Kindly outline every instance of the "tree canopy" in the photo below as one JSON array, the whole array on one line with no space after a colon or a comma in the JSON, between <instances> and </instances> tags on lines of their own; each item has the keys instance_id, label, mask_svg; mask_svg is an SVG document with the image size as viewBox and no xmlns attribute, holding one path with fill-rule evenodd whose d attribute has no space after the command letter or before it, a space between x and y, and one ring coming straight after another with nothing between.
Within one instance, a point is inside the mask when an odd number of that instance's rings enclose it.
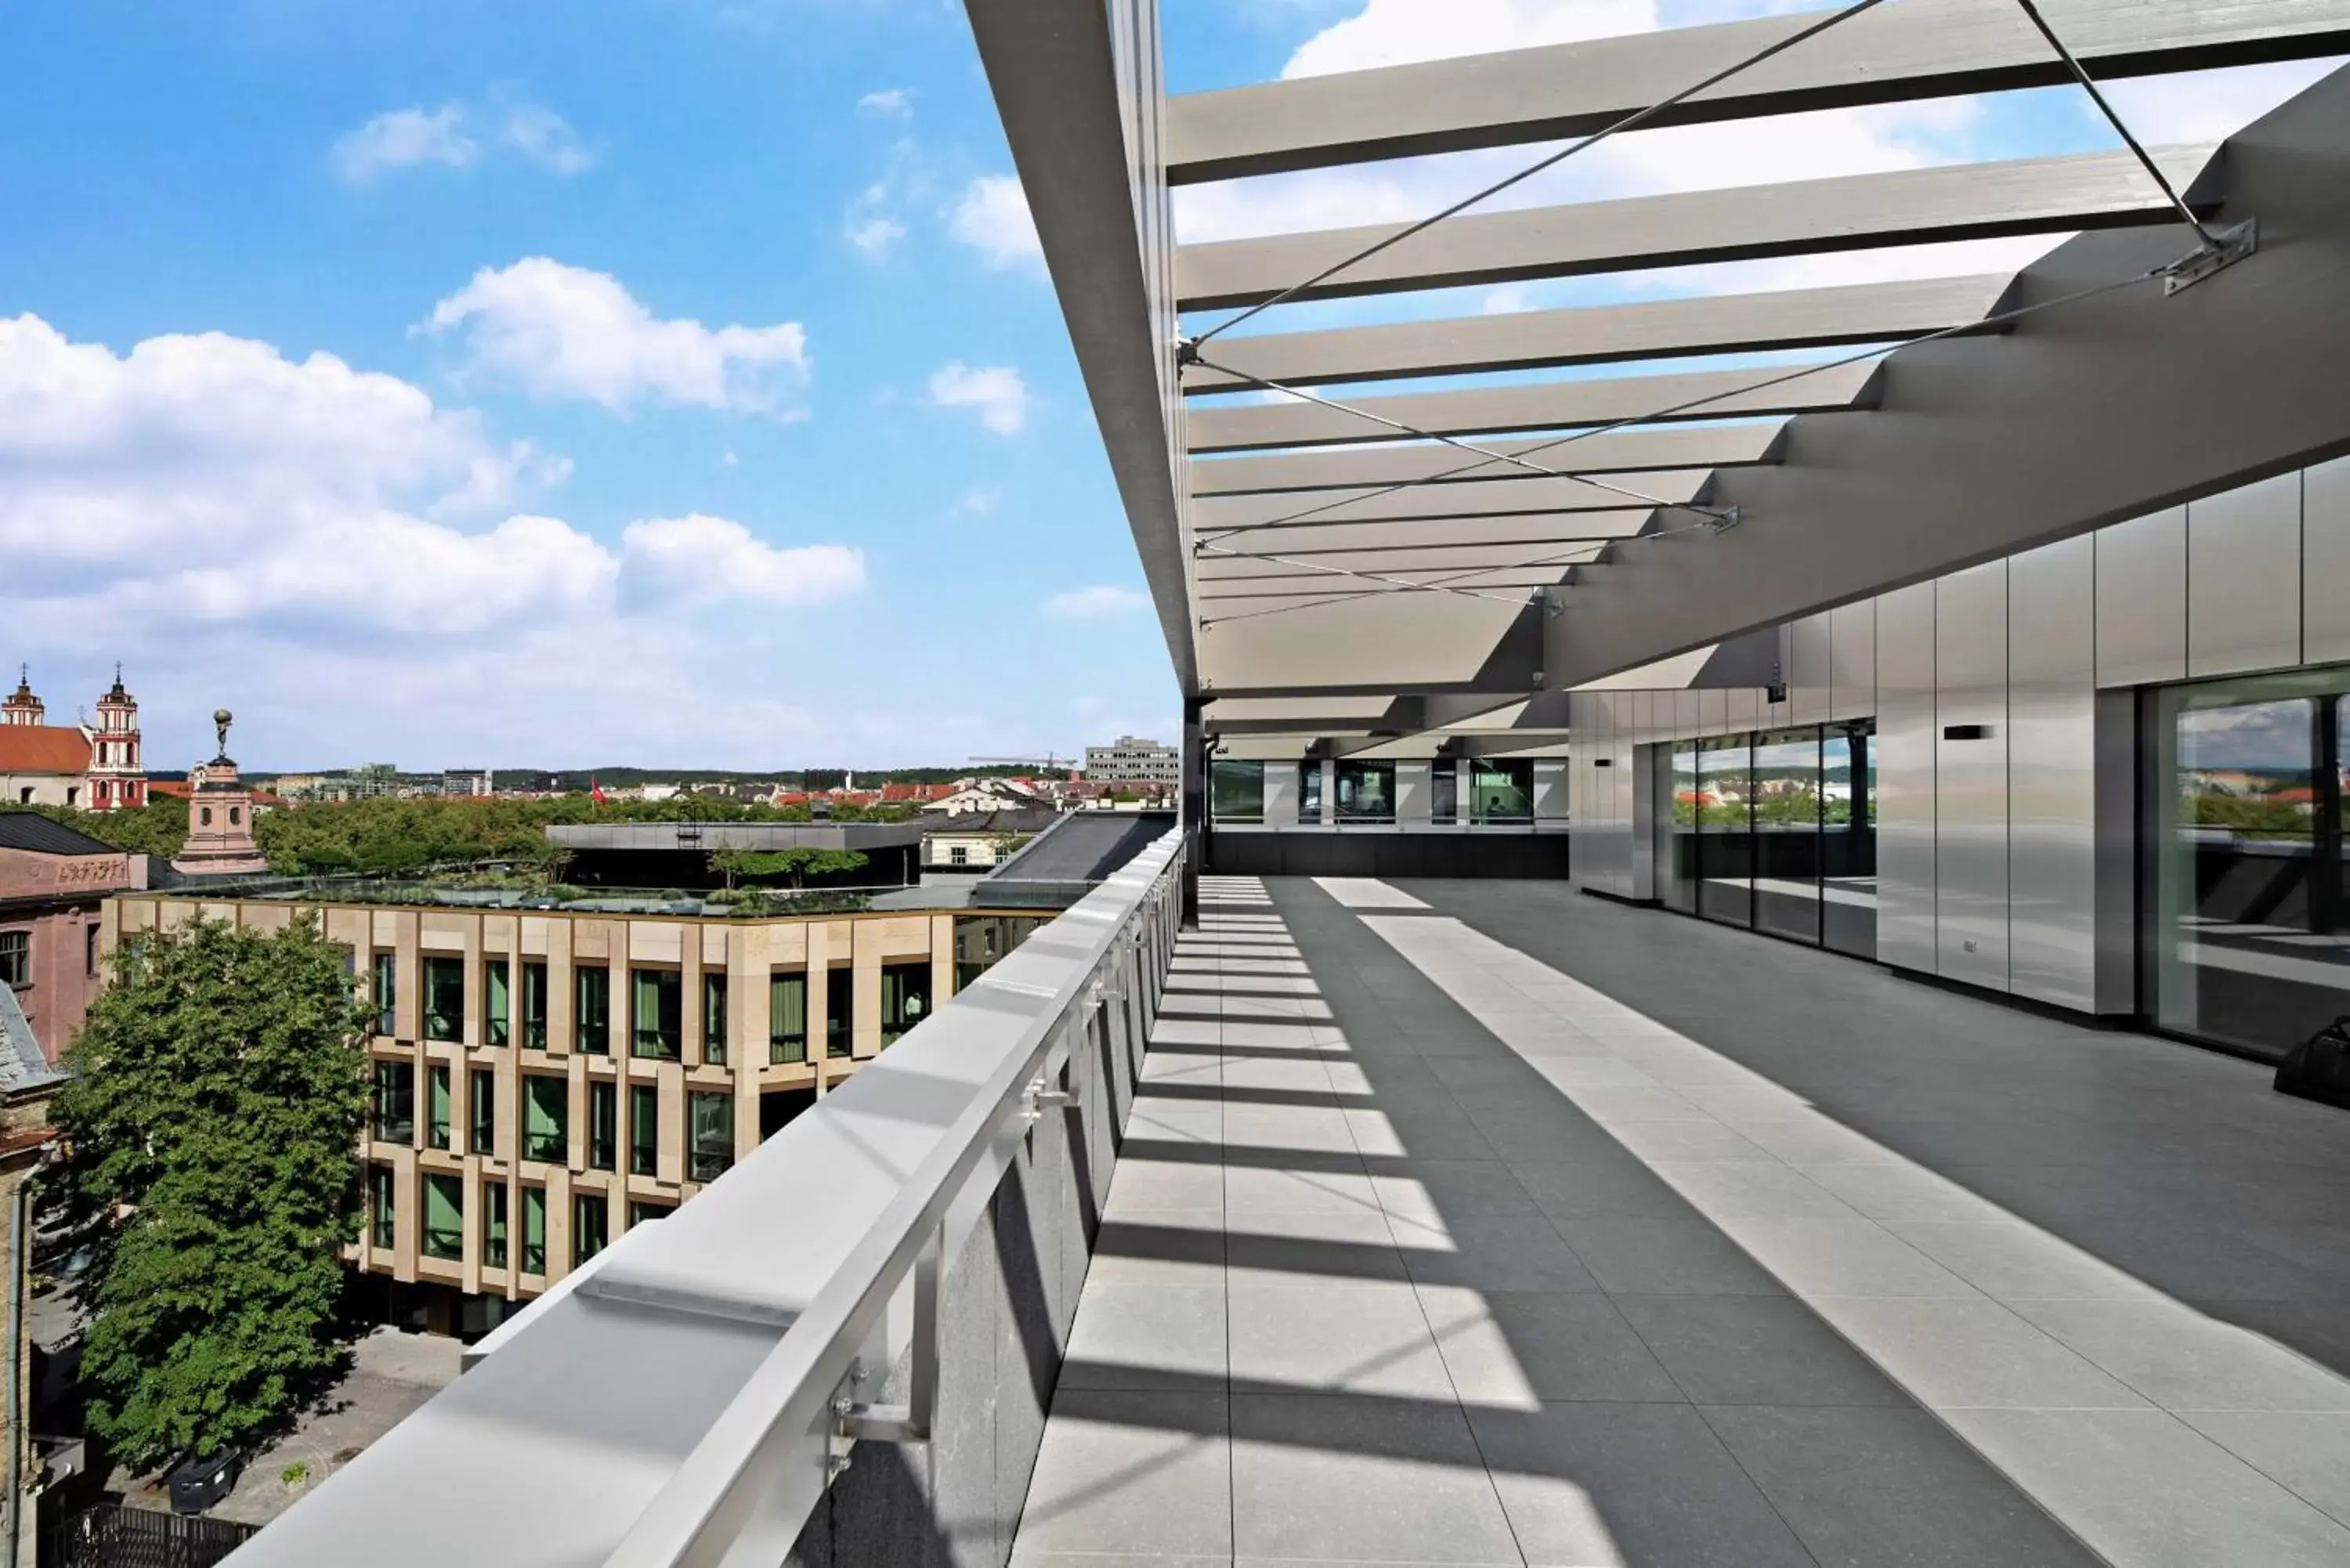
<instances>
[{"instance_id":1,"label":"tree canopy","mask_svg":"<svg viewBox=\"0 0 2350 1568\"><path fill-rule=\"evenodd\" d=\"M730 888L738 877L752 880L780 877L787 878L791 886L798 887L807 876L840 875L861 869L868 863L868 857L858 851L795 847L769 852L730 849L711 850L708 857L712 868L723 875Z\"/></svg>"},{"instance_id":2,"label":"tree canopy","mask_svg":"<svg viewBox=\"0 0 2350 1568\"><path fill-rule=\"evenodd\" d=\"M337 1312L346 1275L338 1250L356 1234L359 1139L367 1104L366 1009L357 1001L344 950L302 922L270 935L202 920L124 944L66 1060L76 1075L54 1106L67 1154L57 1199L68 1223L88 1228L95 1262L74 1287L91 1317L81 1364L89 1428L124 1461L141 1469L243 1442L281 1422L339 1366L344 1343Z\"/></svg>"}]
</instances>

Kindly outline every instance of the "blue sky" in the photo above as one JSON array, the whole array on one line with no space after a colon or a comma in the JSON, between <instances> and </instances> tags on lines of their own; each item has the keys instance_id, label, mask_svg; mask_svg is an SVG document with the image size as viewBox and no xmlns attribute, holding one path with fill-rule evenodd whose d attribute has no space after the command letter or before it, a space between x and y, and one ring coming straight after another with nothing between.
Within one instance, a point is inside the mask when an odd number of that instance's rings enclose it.
<instances>
[{"instance_id":1,"label":"blue sky","mask_svg":"<svg viewBox=\"0 0 2350 1568\"><path fill-rule=\"evenodd\" d=\"M946 0L584 0L356 7L320 0L228 0L200 7L84 0L0 14L0 661L26 660L57 718L96 698L118 656L142 702L153 766L194 760L216 705L238 711L238 754L252 766L668 763L751 768L939 763L1170 730L1177 706L1162 645L960 6ZM1189 90L1347 66L1785 9L1754 0L1170 0L1170 86ZM1762 152L1824 172L2106 144L2075 102L2045 93L1807 119ZM1523 151L1187 192L1179 216L1190 238L1419 214ZM1522 196L1577 199L1742 179L1713 142L1669 131ZM1466 308L1524 308L1660 286L1654 278L1489 292ZM1399 308L1356 302L1285 313L1283 330ZM2284 89L2238 77L2211 100L2263 107ZM1789 286L1810 276L1666 280L1664 287ZM2178 99L2145 108L2189 134L2210 130Z\"/></svg>"}]
</instances>

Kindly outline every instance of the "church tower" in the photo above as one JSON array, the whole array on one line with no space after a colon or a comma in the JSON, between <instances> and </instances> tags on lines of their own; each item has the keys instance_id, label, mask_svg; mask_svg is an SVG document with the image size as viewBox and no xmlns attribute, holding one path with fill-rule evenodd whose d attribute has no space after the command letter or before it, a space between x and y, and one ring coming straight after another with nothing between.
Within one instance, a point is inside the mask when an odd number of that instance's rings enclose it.
<instances>
[{"instance_id":1,"label":"church tower","mask_svg":"<svg viewBox=\"0 0 2350 1568\"><path fill-rule=\"evenodd\" d=\"M4 701L0 701L0 724L11 726L42 726L45 722L46 706L29 687L28 667L20 665L20 678L18 688Z\"/></svg>"},{"instance_id":2,"label":"church tower","mask_svg":"<svg viewBox=\"0 0 2350 1568\"><path fill-rule=\"evenodd\" d=\"M125 690L119 663L112 687L98 700L96 727L84 726L91 749L89 783L91 809L101 812L139 808L147 802L137 701Z\"/></svg>"}]
</instances>

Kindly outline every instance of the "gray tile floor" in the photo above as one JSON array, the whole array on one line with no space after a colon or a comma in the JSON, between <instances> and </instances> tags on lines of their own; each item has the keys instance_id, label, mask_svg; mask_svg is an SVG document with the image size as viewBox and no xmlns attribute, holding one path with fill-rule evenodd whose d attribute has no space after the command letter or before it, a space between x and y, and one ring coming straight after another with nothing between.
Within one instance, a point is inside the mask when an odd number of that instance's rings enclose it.
<instances>
[{"instance_id":1,"label":"gray tile floor","mask_svg":"<svg viewBox=\"0 0 2350 1568\"><path fill-rule=\"evenodd\" d=\"M1916 985L1869 966L1532 883L1211 882L1157 1028L1014 1551L1026 1568L1085 1568L1079 1560L1580 1564L2316 1564L2350 1560L2350 1120L2270 1095L2261 1070L2163 1042L2084 1030Z\"/></svg>"}]
</instances>

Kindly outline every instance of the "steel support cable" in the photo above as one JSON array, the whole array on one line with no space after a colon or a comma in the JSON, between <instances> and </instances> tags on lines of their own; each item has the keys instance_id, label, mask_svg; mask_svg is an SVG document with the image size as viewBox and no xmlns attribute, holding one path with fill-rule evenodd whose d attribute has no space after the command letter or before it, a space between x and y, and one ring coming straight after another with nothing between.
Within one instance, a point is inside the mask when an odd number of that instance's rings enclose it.
<instances>
[{"instance_id":1,"label":"steel support cable","mask_svg":"<svg viewBox=\"0 0 2350 1568\"><path fill-rule=\"evenodd\" d=\"M2054 51L2168 202L2176 208L2183 221L2198 234L2209 250L2221 249L2222 240L2197 215L2116 111L2089 73L2066 45L2033 0L2017 0L2018 5Z\"/></svg>"},{"instance_id":2,"label":"steel support cable","mask_svg":"<svg viewBox=\"0 0 2350 1568\"><path fill-rule=\"evenodd\" d=\"M1390 577L1373 573L1361 572L1285 556L1253 554L1222 549L1212 545L1202 545L1197 547L1204 554L1255 560L1293 566L1302 570L1387 585L1388 589L1402 591L1439 591L1512 604L1519 602L1498 595L1418 583L1409 579Z\"/></svg>"},{"instance_id":3,"label":"steel support cable","mask_svg":"<svg viewBox=\"0 0 2350 1568\"><path fill-rule=\"evenodd\" d=\"M1993 314L1973 322L1962 323L1896 344L1882 346L1822 364L1810 366L1745 387L1688 400L1664 410L1575 432L1526 451L1524 456L1733 397L1764 389L1799 377L1890 355L1899 349L2010 324L2049 310L2096 297L2172 275L2189 256L2138 273ZM1242 525L1218 534L1217 543L1243 533L1288 524L1334 507L1428 484L1485 466L1477 462L1454 471L1392 484L1265 523ZM1232 620L1339 604L1375 595L1362 594L1201 621L1203 628ZM1720 532L1718 525L1709 522L1627 538L1625 544L1700 531ZM1447 582L1492 572L1530 568L1549 563L1538 559L1517 566L1492 566L1460 574ZM1428 585L1438 591L1461 591Z\"/></svg>"},{"instance_id":4,"label":"steel support cable","mask_svg":"<svg viewBox=\"0 0 2350 1568\"><path fill-rule=\"evenodd\" d=\"M1424 219L1394 233L1230 318L1191 340L1193 348L1246 320L1288 300L1371 257L1616 135L1633 130L1669 109L1885 2L1882 0L1859 0L1669 97L1633 112Z\"/></svg>"},{"instance_id":5,"label":"steel support cable","mask_svg":"<svg viewBox=\"0 0 2350 1568\"><path fill-rule=\"evenodd\" d=\"M1426 431L1364 409L1200 358L1194 361L1210 369L1248 381L1264 389L1346 414L1415 437L1436 442L1548 477L1577 480L1593 487L1661 508L1690 511L1721 521L1729 520L1723 510L1690 503L1673 502L1584 474L1568 472L1526 461L1520 457L1456 438Z\"/></svg>"},{"instance_id":6,"label":"steel support cable","mask_svg":"<svg viewBox=\"0 0 2350 1568\"><path fill-rule=\"evenodd\" d=\"M1711 404L1752 395L1803 378L1889 356L1902 348L2004 326L2054 306L2076 302L2165 275L2181 264L2170 263L2146 272L1940 329L1896 343L1881 345L1831 360L1809 364L1741 387L1693 398L1646 413L1588 428L1525 449L1515 455L1526 458L1588 439L1682 414ZM1481 462L1359 492L1260 523L1237 524L1215 533L1219 542L1247 533L1290 525L1332 510L1464 476L1491 465Z\"/></svg>"}]
</instances>

